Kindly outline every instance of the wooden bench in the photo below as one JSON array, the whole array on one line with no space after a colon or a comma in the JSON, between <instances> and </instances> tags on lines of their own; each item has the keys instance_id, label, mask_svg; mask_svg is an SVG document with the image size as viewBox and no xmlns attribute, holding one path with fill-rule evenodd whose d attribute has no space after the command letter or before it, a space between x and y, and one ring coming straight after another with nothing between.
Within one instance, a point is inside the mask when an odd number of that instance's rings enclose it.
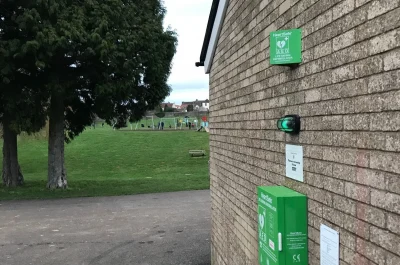
<instances>
[{"instance_id":1,"label":"wooden bench","mask_svg":"<svg viewBox=\"0 0 400 265\"><path fill-rule=\"evenodd\" d=\"M198 157L205 156L206 154L205 150L189 150L189 155L192 157Z\"/></svg>"}]
</instances>

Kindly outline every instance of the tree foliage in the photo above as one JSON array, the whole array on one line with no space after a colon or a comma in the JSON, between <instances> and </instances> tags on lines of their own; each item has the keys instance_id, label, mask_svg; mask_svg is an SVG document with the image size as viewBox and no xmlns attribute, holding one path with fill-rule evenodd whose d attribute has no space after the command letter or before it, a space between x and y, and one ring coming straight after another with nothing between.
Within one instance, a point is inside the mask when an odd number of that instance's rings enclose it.
<instances>
[{"instance_id":1,"label":"tree foliage","mask_svg":"<svg viewBox=\"0 0 400 265\"><path fill-rule=\"evenodd\" d=\"M7 10L8 17L1 22L5 25L3 35L9 34L6 43L2 43L0 52L10 63L2 64L3 83L8 83L16 98L20 98L20 102L32 110L28 115L14 118L25 122L33 116L33 121L29 123L29 130L42 126L47 114L50 118L50 138L62 136L66 141L70 141L92 123L96 115L118 128L126 125L128 120L133 121L140 120L146 111L153 109L171 92L167 82L171 68L171 62L176 50L177 38L175 32L169 29L164 30L163 25L165 10L159 0L136 1L132 0L3 0L0 4L2 11ZM63 156L63 143L49 139L49 160L52 151L59 151L59 156ZM3 100L7 91L1 87L0 96ZM19 105L13 103L11 107L6 105L4 109L11 110ZM64 163L57 158L51 164ZM56 170L54 174L61 174L62 170ZM13 27L7 28L7 23L11 23Z\"/></svg>"},{"instance_id":2,"label":"tree foliage","mask_svg":"<svg viewBox=\"0 0 400 265\"><path fill-rule=\"evenodd\" d=\"M155 106L154 110L156 113L163 112L163 110L160 105L156 105L158 106Z\"/></svg>"},{"instance_id":3,"label":"tree foliage","mask_svg":"<svg viewBox=\"0 0 400 265\"><path fill-rule=\"evenodd\" d=\"M0 122L4 123L4 118L8 119L11 124L11 129L17 133L24 131L30 133L38 131L45 125L46 117L46 110L48 106L48 95L45 90L41 89L41 84L37 77L37 71L36 61L22 56L30 47L30 31L24 31L30 21L30 17L26 15L26 10L20 7L29 5L33 1L9 0L0 2L0 75L1 79L0 94Z\"/></svg>"}]
</instances>

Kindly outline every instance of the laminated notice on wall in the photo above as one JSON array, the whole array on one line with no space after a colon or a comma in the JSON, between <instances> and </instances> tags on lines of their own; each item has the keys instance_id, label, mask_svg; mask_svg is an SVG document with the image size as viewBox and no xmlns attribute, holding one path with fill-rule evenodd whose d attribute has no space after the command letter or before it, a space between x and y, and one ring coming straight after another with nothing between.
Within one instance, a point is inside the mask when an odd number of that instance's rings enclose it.
<instances>
[{"instance_id":1,"label":"laminated notice on wall","mask_svg":"<svg viewBox=\"0 0 400 265\"><path fill-rule=\"evenodd\" d=\"M298 181L304 182L303 171L303 147L301 146L290 145L286 145L286 176L290 178L294 179Z\"/></svg>"},{"instance_id":2,"label":"laminated notice on wall","mask_svg":"<svg viewBox=\"0 0 400 265\"><path fill-rule=\"evenodd\" d=\"M339 265L339 232L336 231L324 225L321 225L320 230L320 255L321 259L320 265Z\"/></svg>"}]
</instances>

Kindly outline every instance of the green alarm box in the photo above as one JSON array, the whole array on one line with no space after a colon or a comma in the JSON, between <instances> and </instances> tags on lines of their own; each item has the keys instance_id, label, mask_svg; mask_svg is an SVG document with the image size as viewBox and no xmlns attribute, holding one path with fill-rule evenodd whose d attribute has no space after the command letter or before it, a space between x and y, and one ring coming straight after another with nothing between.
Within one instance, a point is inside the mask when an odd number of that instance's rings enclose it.
<instances>
[{"instance_id":1,"label":"green alarm box","mask_svg":"<svg viewBox=\"0 0 400 265\"><path fill-rule=\"evenodd\" d=\"M282 186L270 186L266 187L262 186L258 188L258 225L259 247L259 265L308 265L308 238L307 197L297 192Z\"/></svg>"}]
</instances>

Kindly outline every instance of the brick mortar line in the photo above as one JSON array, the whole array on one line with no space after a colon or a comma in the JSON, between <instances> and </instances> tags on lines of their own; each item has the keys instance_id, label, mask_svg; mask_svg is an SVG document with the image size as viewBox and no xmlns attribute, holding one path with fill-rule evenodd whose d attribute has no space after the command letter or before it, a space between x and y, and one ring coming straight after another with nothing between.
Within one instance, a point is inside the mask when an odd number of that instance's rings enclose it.
<instances>
[{"instance_id":1,"label":"brick mortar line","mask_svg":"<svg viewBox=\"0 0 400 265\"><path fill-rule=\"evenodd\" d=\"M311 132L316 133L320 132L333 133L350 132L355 133L353 132L366 133L394 134L400 132L400 130L394 131L386 131L364 130L334 130L328 129L315 130L317 129L309 130L304 130L304 129L300 132ZM344 115L346 114L328 115L306 116L301 116L304 118L313 118L339 116L354 116L366 114L377 114L393 112L399 112L400 115L400 109L397 111L391 111L373 112L354 114ZM220 127L211 129L215 130L238 131L246 130L249 131L255 131L280 132L276 129L236 129L232 129L228 127L224 128L225 127ZM253 121L255 122L260 121L277 121L279 118L273 119L250 120L246 121L227 121L213 122L213 124L226 124L227 122L232 123L239 123ZM266 140L283 143L288 141L272 140L266 138L262 138L246 137L244 138L249 139ZM224 135L218 134L213 134L220 136L228 136L232 138L238 138L243 139L243 137L231 135L223 134ZM392 152L391 150L387 152ZM350 149L352 148L347 148ZM377 149L372 149L375 150Z\"/></svg>"},{"instance_id":2,"label":"brick mortar line","mask_svg":"<svg viewBox=\"0 0 400 265\"><path fill-rule=\"evenodd\" d=\"M229 198L225 197L226 198L233 204L231 205L234 205L239 209L246 215L246 212L240 207L235 204L237 203L235 203L231 200ZM242 201L241 202L247 206L250 210L255 211L255 209L253 209L248 205ZM225 190L227 194L230 194L230 192L226 189L223 187L218 187L221 189ZM255 202L251 200L248 196L244 196L242 197L248 198L251 202L255 203ZM233 187L227 184L225 185L232 188L233 188ZM239 198L238 200L240 201ZM234 198L236 198L235 196Z\"/></svg>"},{"instance_id":3,"label":"brick mortar line","mask_svg":"<svg viewBox=\"0 0 400 265\"><path fill-rule=\"evenodd\" d=\"M245 96L250 95L256 92L261 92L267 89L278 89L287 85L294 82L300 82L307 78L313 77L320 74L327 74L328 72L336 70L349 65L352 65L370 58L366 57L361 59L355 60L337 67L324 69L324 70L300 77L292 79L289 78L287 81L278 84L274 86L270 86L241 95L237 97L234 97L229 100L239 99ZM366 75L361 77L346 79L340 81L335 83L330 83L325 85L315 86L305 89L293 91L294 92L284 93L276 97L283 96L316 89L321 88L348 83L355 80L366 79L387 73L392 73L398 71L398 68L386 71L382 71L378 73L374 73ZM238 91L243 91L243 89L251 88L253 86L259 84L261 85L264 81L275 78L279 77L280 75L289 72L279 72L281 73L268 77L263 80L257 81L246 86L241 86L234 90L229 90L229 94L233 94ZM400 48L399 46L394 48L375 55L374 56L380 56L384 54L389 53ZM218 93L224 94L222 90L227 90L233 86L229 86L211 95ZM239 84L250 77L248 77L237 81L239 82L232 84L234 85ZM387 91L378 91L374 93L365 93L368 94L372 94L385 92ZM256 75L267 70L262 70L251 76ZM216 98L217 100L225 96L220 96ZM274 98L274 96L264 98L265 99ZM353 96L359 96L358 94ZM221 101L222 103L227 101Z\"/></svg>"},{"instance_id":4,"label":"brick mortar line","mask_svg":"<svg viewBox=\"0 0 400 265\"><path fill-rule=\"evenodd\" d=\"M388 110L365 112L344 113L336 114L324 114L308 116L302 115L301 117L309 119L316 118L320 118L336 116L344 116L342 117L352 116L374 114L391 113L396 112L400 113L400 106L398 110ZM212 121L212 125L217 124L226 124L227 122L236 124L237 123L255 122L270 121L277 121L280 117L276 117L271 118L267 117L268 118L259 119L235 120L231 119L215 121ZM288 108L286 107L277 107L279 108L270 109L256 110L249 113L255 113L262 112L265 114L266 111L275 110L284 110ZM367 132L393 132L393 131L382 131L360 130L332 130L332 132L352 131ZM238 114L240 115L245 114L250 112L242 112L241 113L235 113L216 116L219 118L228 117L237 117ZM222 129L230 131L241 130L230 127L215 127L214 129ZM267 128L263 129L254 128L256 129L248 129L257 131L261 130L270 131L276 131L277 128L271 129ZM318 101L299 105L291 105L287 107L299 106L303 106L303 105L321 102L327 102L325 101ZM304 130L303 128L302 132L319 131L321 130ZM399 90L391 90L393 91L400 92L400 88ZM394 131L395 133L399 131ZM215 115L213 118L215 119Z\"/></svg>"},{"instance_id":5,"label":"brick mortar line","mask_svg":"<svg viewBox=\"0 0 400 265\"><path fill-rule=\"evenodd\" d=\"M221 179L220 179L223 183L225 185L219 185L219 188L224 190L228 192L229 193L227 189L224 188L224 186L230 187L230 188L234 189L233 186L230 185L225 181ZM243 196L241 197L250 198L246 195L243 195L242 193L239 193ZM226 177L224 174L220 173L222 175ZM247 205L248 206L246 203L242 202L243 203ZM245 189L249 191L251 190ZM253 190L252 192L254 192Z\"/></svg>"},{"instance_id":6,"label":"brick mortar line","mask_svg":"<svg viewBox=\"0 0 400 265\"><path fill-rule=\"evenodd\" d=\"M238 188L245 191L249 193L253 193L257 192L255 190L251 190L242 185L238 182L234 181L231 179L230 180L235 183ZM224 180L224 185L226 185L233 188L236 191L241 195L246 198L249 198L248 195L246 195L241 192L240 192L231 185L230 185L226 182ZM232 173L228 170L225 170L229 173ZM249 203L242 202L247 205ZM225 174L221 173L220 174L225 176ZM250 199L249 201L251 202L252 200Z\"/></svg>"},{"instance_id":7,"label":"brick mortar line","mask_svg":"<svg viewBox=\"0 0 400 265\"><path fill-rule=\"evenodd\" d=\"M382 153L397 154L400 152L395 150L390 150L378 148L374 148L360 147L352 145L346 145L338 144L336 141L327 147L333 148L337 148L355 150L361 150L381 152ZM373 134L385 135L385 139L390 136L399 133L397 132L388 132L374 131L370 132L366 131L335 131L331 134L337 135L334 133L339 133L366 134L375 135ZM246 137L244 138L253 141L270 142L282 144L294 144L294 141L287 140L289 141L273 140L264 138ZM239 144L234 144L236 146L242 146L248 148L252 148L258 150L263 150L266 152L271 152L284 154L285 153L269 149L262 148ZM301 144L302 146L321 147L328 146L326 145L312 144L306 143L302 143L296 142L295 144ZM231 135L227 134L222 135L231 139L242 139L245 137ZM323 130L318 131L307 131L314 133L324 132L330 134ZM233 144L230 140L222 143ZM217 141L213 139L212 142ZM310 156L306 157L314 158Z\"/></svg>"},{"instance_id":8,"label":"brick mortar line","mask_svg":"<svg viewBox=\"0 0 400 265\"><path fill-rule=\"evenodd\" d=\"M356 80L360 80L360 78L352 78L354 79L349 79L341 81L342 82L332 83L327 85L312 87L308 89L300 90L283 94L278 96L274 96L263 98L263 99L241 104L235 105L235 107L244 106L248 105L253 103L260 102L270 99L278 98L292 95L292 96L296 94L313 90L318 89L326 88L331 86L340 85ZM298 106L306 104L310 104L319 102L323 102L344 99L350 99L363 96L381 94L400 90L395 88L396 89L391 89L387 90L372 92L374 93L357 94L352 96L346 97L342 97L326 99L322 99L317 101L311 102L306 102L297 104L289 105L290 106ZM221 104L240 99L258 92L262 92L268 89L276 89L280 87L278 86L283 86L288 83L298 81L294 80L271 87L266 88L248 93L234 98L217 103L217 106ZM366 76L361 79L368 79L372 77L376 77L379 75L388 74L398 72L400 68L389 71L384 71L379 73ZM233 94L233 93L252 86L253 85L248 86L229 92ZM222 109L213 109L212 112L224 110L229 109L234 107ZM279 106L274 108L280 108ZM270 109L275 109L273 108L267 108ZM218 98L222 98L222 96Z\"/></svg>"},{"instance_id":9,"label":"brick mortar line","mask_svg":"<svg viewBox=\"0 0 400 265\"><path fill-rule=\"evenodd\" d=\"M352 96L325 99L321 99L316 101L300 103L279 107L269 108L257 110L255 111L259 111L275 109L287 107L302 106L302 105L339 100L346 100L363 97L371 95L377 95L384 94L392 92L399 92L400 88L396 89L392 89L370 93L357 94ZM236 107L245 106L253 104L258 102L262 102L269 99L271 100L275 98L283 98L289 96L294 96L299 93L306 92L318 89L325 88L336 85L342 85L342 84L356 80L360 79L351 79L346 81L338 83L331 84L326 86L315 87L308 89L287 93L274 97L273 96L250 102L239 104L234 106ZM218 105L229 102L229 101L241 99L258 92L263 92L261 90L238 97L225 101L218 103ZM213 112L230 109L235 107L231 107L229 108L213 110L211 111ZM356 113L381 113L377 111L372 112L353 112ZM221 117L232 115L233 114L228 114L224 115L218 116ZM383 112L396 111L394 110L384 110ZM375 75L370 75L366 79L373 77ZM392 71L382 72L385 73L393 73ZM322 115L315 115L309 117L320 116L324 116ZM267 89L273 89L278 87L271 87ZM393 71L394 72L397 72L399 70L397 69ZM246 113L245 111L240 113Z\"/></svg>"},{"instance_id":10,"label":"brick mortar line","mask_svg":"<svg viewBox=\"0 0 400 265\"><path fill-rule=\"evenodd\" d=\"M233 231L235 230L232 229L228 229L234 234L239 238L239 237L243 237L244 238L250 243L252 240L255 241L258 239L254 237L250 234L252 233L247 232L250 238L246 237L244 234L239 231L238 230L238 234ZM220 214L225 216L226 218L226 219L230 220L224 213L224 211L219 211ZM243 229L243 231L247 231L240 223L236 220ZM229 222L232 227L235 227L235 224L230 221ZM250 225L250 224L246 222L245 222L249 227ZM222 222L218 222L218 224L222 224ZM245 247L249 250L251 250L247 248L248 247ZM243 246L245 246L244 244Z\"/></svg>"},{"instance_id":11,"label":"brick mortar line","mask_svg":"<svg viewBox=\"0 0 400 265\"><path fill-rule=\"evenodd\" d=\"M312 172L308 170L303 170L306 172L322 176L325 176L333 179L340 180L351 183L358 184L358 185L376 189L377 190L395 194L397 193L386 191L388 190L384 190L377 188L376 188L360 183L349 181L343 180L345 179L336 178L332 176L328 176L320 173L314 172ZM286 176L279 173L274 172L260 167L256 165L252 165L252 167L255 167L267 172L280 176L286 177ZM236 168L251 174L255 176L254 173L251 172L241 168L236 167ZM222 162L226 163L235 167L234 164L231 164L220 159L215 158L218 160ZM272 161L267 161L280 166L286 166ZM240 161L242 160L230 159L232 160L243 163L247 163L242 161ZM350 165L344 164L340 164L343 165L348 166ZM226 157L227 156L221 155L222 156ZM325 162L327 161L321 160ZM341 163L336 163L339 164Z\"/></svg>"},{"instance_id":12,"label":"brick mortar line","mask_svg":"<svg viewBox=\"0 0 400 265\"><path fill-rule=\"evenodd\" d=\"M296 144L300 145L304 147L322 147L340 149L348 149L354 151L369 151L367 152L375 151L375 153L379 153L398 154L400 157L399 151L393 151L378 149L373 149L353 147L346 147L339 145L333 145L335 144L330 145L314 144L301 142L285 141L273 140L257 138L246 138L245 139L257 140L285 144ZM281 154L285 154L285 152L281 152L268 149L259 148L255 147L250 147L247 145L239 144L241 143L224 142L213 139L209 142L216 142L235 146L239 146L258 150L262 150ZM355 132L366 133L370 132L371 133L392 134L399 133L399 131L392 131L388 132L380 131L329 131L329 132L322 130L317 131L305 131L308 132L323 132L327 133L336 132ZM228 137L232 139L243 139L244 137L228 135L222 135ZM346 164L329 160L323 160L326 162L330 162L342 164L347 165L356 166L358 165ZM399 173L392 172L388 171L380 170L379 171L390 173L394 175L400 175ZM378 170L378 169L362 166L358 166L364 168L369 168L374 170ZM221 149L228 151L233 151L223 148ZM316 158L310 157L305 157L314 159ZM240 154L244 153L234 152Z\"/></svg>"},{"instance_id":13,"label":"brick mortar line","mask_svg":"<svg viewBox=\"0 0 400 265\"><path fill-rule=\"evenodd\" d=\"M263 141L261 140L282 144L296 144L301 145L304 147L310 146L313 147L322 147L340 149L348 149L354 151L358 150L371 151L371 149L360 148L346 148L338 146L330 145L311 144L302 142L284 141L273 140L254 138L246 138L249 139L258 140ZM249 147L248 145L244 145L239 143L235 144L231 142L224 142L220 141L213 139L215 140L209 141L211 142L215 142L223 144L227 144L229 145L243 147L251 149L262 150L267 152L271 152L279 154L285 154L284 150L282 152L269 149L266 149L254 147ZM233 150L225 149L227 148L218 147L218 148L223 150L253 157L257 157L256 156L252 156L244 153L237 152ZM243 137L235 136L229 136L230 139L234 138L243 139ZM326 162L330 162L343 164L345 163L335 162L337 161L323 160ZM393 152L385 151L387 152L378 151L376 152L385 153L399 153L397 152ZM316 159L317 158L309 157L307 156L306 158ZM393 173L391 174L395 174L399 175L398 173ZM322 131L314 131L317 132L324 132ZM367 168L367 167L360 166L360 167ZM352 164L344 164L346 165L350 165ZM357 166L358 165L351 165L353 166Z\"/></svg>"},{"instance_id":14,"label":"brick mortar line","mask_svg":"<svg viewBox=\"0 0 400 265\"><path fill-rule=\"evenodd\" d=\"M371 58L372 57L365 57L336 67L330 68L307 75L289 80L283 83L273 86L269 86L266 88L251 92L249 94L245 94L241 96L233 98L229 100L239 99L247 95L250 95L256 92L262 91L266 89L273 89L288 84L292 82L300 81L308 77L311 77L318 74L324 73L335 70L341 68L345 66L351 65L364 60ZM371 77L381 75L385 73L390 73L397 72L400 68L396 68L388 71L383 71L376 73L357 78L353 78L340 81L341 82L332 83L325 85L313 87L308 89L300 90L288 93L282 94L281 96L292 94L315 89L320 88L328 87L334 85L338 85L349 82L354 80L367 79ZM264 80L253 83L246 86L240 86L235 90L230 90L229 94L233 94L234 92L243 90L252 86L255 84L259 84L266 80L274 78L279 76L283 73L288 73L286 70L275 75L270 76L265 78ZM246 77L231 85L218 91L222 94L227 94L222 90L227 90L232 87L232 85L238 84L250 77ZM391 51L400 49L400 46L383 52L373 55L373 57L382 55L391 52ZM265 71L272 67L268 67L251 75L253 76ZM305 67L309 64L320 59L317 59L303 64ZM388 91L379 91L377 92L364 94L366 95L386 92ZM225 80L222 84L226 83L234 77L230 79ZM225 96L220 96L214 99L219 99ZM272 95L270 98L274 98ZM358 94L354 96L359 96ZM329 55L333 55L333 53ZM216 93L210 94L212 95ZM244 73L245 71L241 72ZM223 101L221 102L227 102Z\"/></svg>"},{"instance_id":15,"label":"brick mortar line","mask_svg":"<svg viewBox=\"0 0 400 265\"><path fill-rule=\"evenodd\" d=\"M236 191L236 192L240 193L243 197L248 198L251 203L252 200L246 195L245 195L237 190L232 186L227 183L228 182L222 181L224 182L226 186L230 187ZM245 188L241 190L246 190L250 192L254 192L253 193L256 191L252 191L246 188ZM246 202L240 201L248 207L251 206L247 204L249 203L244 203ZM222 187L218 187L224 189L225 191L226 189ZM239 184L238 186L242 186L243 188L243 186ZM228 169L227 171L229 172ZM224 175L223 173L222 175ZM236 181L235 183L237 183Z\"/></svg>"},{"instance_id":16,"label":"brick mortar line","mask_svg":"<svg viewBox=\"0 0 400 265\"><path fill-rule=\"evenodd\" d=\"M252 10L256 10L254 9L258 7L256 6L251 10L249 10L249 14L245 15L247 16L245 17L239 21L238 22L236 27L231 30L231 32L235 32L236 29L239 28L239 24L241 27L242 23L241 22L245 20L250 15L252 15ZM215 54L214 58L226 56L224 55L230 51L230 49L228 49L228 50L221 54L220 53L222 50ZM249 23L245 24L243 24L243 28L239 31L242 31L248 27L248 26L254 18L252 18ZM267 17L271 14L276 10L278 10L280 5L278 5L278 7L274 9L269 13L265 16ZM240 39L235 42L238 43L248 35L248 34L252 32L250 31ZM217 43L219 44L223 42L228 38L230 34L227 34L227 36ZM260 30L260 33L263 29L264 31L269 26L271 25L267 25L265 28ZM263 11L261 10L260 9L256 16L255 17ZM224 34L228 31L224 30L226 31L222 32L221 33L222 36ZM264 7L264 9L267 8L268 5L271 5L271 3L270 3ZM239 16L242 12L237 12ZM245 1L243 1L242 5L244 5ZM249 8L248 7L247 5L245 9ZM225 21L224 19L224 23L225 25ZM277 2L279 1L277 0L276 0ZM257 23L256 26L258 25ZM256 37L258 34L255 36ZM218 45L217 48L218 50Z\"/></svg>"},{"instance_id":17,"label":"brick mortar line","mask_svg":"<svg viewBox=\"0 0 400 265\"><path fill-rule=\"evenodd\" d=\"M255 193L256 191L251 190L245 187L239 183L238 182L234 182L239 186L241 186L242 190L245 190L252 193ZM240 192L234 188L234 187L230 185L226 182L224 180L225 184L226 185L233 188L234 189L244 197L249 198L246 194L245 196L242 192ZM228 170L226 170L227 172L231 173L233 173ZM225 174L219 173L225 176L226 178ZM248 206L247 203L242 202ZM251 198L250 201L252 201Z\"/></svg>"},{"instance_id":18,"label":"brick mortar line","mask_svg":"<svg viewBox=\"0 0 400 265\"><path fill-rule=\"evenodd\" d=\"M389 191L386 189L382 189L375 187L366 185L362 183L352 181L339 178L335 178L334 176L328 176L324 174L303 170L306 172L326 177L336 180L340 180L344 183L352 183L362 187L372 189L383 192L393 194L400 195L396 193ZM227 164L235 168L250 174L262 180L262 177L258 177L253 173L245 169L238 167L233 163L226 162L218 158L215 159L225 164ZM365 202L354 199L343 194L339 194L329 190L322 188L325 191L338 196L350 199L359 203L365 203ZM252 166L273 174L287 178L286 176L281 174L264 169L256 165L252 165ZM399 213L389 211L389 210L375 206L370 203L369 205L375 208L390 212L399 215ZM321 190L321 188L313 185L309 183L302 183L304 184ZM221 166L223 168L227 171L239 177L238 175L225 167ZM357 170L363 167L351 166ZM316 159L314 160L326 162L325 160L318 160ZM236 161L244 163L243 161L235 160ZM249 182L253 184L259 185L250 181ZM381 170L376 170L372 170L382 172ZM282 165L281 163L277 165ZM224 176L228 178L230 177ZM246 189L250 191L252 190ZM278 163L273 162L276 164ZM241 184L238 185L242 186ZM341 163L336 163L339 164Z\"/></svg>"},{"instance_id":19,"label":"brick mortar line","mask_svg":"<svg viewBox=\"0 0 400 265\"><path fill-rule=\"evenodd\" d=\"M238 7L229 17L227 22L229 22L230 19L233 18L239 14L239 15L243 13L247 8L249 6L245 6L246 1L242 1L240 5L239 6L239 2L236 2L233 6L231 10L236 6L238 6ZM224 29L226 30L221 30L221 34L219 35L225 35L223 34L228 33L228 29ZM251 14L251 12L248 13L245 18L241 19L238 23L239 26L240 24L240 22L244 20L247 16ZM234 32L235 30L238 26L234 27L236 28L232 28L231 32ZM224 20L224 25L228 25L227 24L225 24L226 17ZM230 23L227 28L229 28L229 26L233 23ZM225 40L225 38L221 40L221 42ZM242 9L240 8L245 7ZM229 4L228 7L229 9Z\"/></svg>"},{"instance_id":20,"label":"brick mortar line","mask_svg":"<svg viewBox=\"0 0 400 265\"><path fill-rule=\"evenodd\" d=\"M231 221L230 216L228 216L223 212L229 213L228 211L224 211L220 210L219 213L225 217L228 221L232 227L235 227L235 224ZM248 241L250 241L244 234L239 231L238 230L239 235L246 239ZM245 229L242 230L247 232L247 233L253 240L257 238L252 237L250 233ZM242 228L246 228L244 227L235 219L235 220ZM233 233L234 234L239 237L234 231L230 229ZM222 224L222 222L218 222L218 224ZM240 215L236 214L236 217ZM245 221L246 224L251 225L249 224ZM225 208L221 208L219 209L223 209ZM232 204L234 205L233 202ZM242 220L244 220L243 218ZM229 201L229 198L228 199Z\"/></svg>"},{"instance_id":21,"label":"brick mortar line","mask_svg":"<svg viewBox=\"0 0 400 265\"><path fill-rule=\"evenodd\" d=\"M347 46L335 51L332 51L331 53L315 59L315 58L302 64L302 65L306 65L313 62L324 59L338 53L364 42L367 42L379 36L399 29L399 27L394 27L376 35L373 35L369 37L358 41L349 46ZM260 55L266 51L262 50L256 54L234 68L235 69L240 68L247 63L251 62L252 59L256 58ZM361 26L363 24L360 24L337 36L324 42L325 43L330 41L341 35L342 35L352 30L357 27ZM241 74L246 72L250 68L247 68L240 72L239 72L234 76L230 78L225 80L225 82L230 80ZM378 56L384 53L388 52L387 50L386 52L382 52L374 54L373 55L364 57L364 59L369 58L372 56ZM245 54L228 64L230 65L233 64L238 60L239 60L243 57L246 57ZM319 44L314 46L309 49L302 51L304 52L315 49ZM374 18L373 20L377 19L390 12L388 12ZM252 66L252 67L262 63L265 60L258 62ZM222 76L228 75L235 70L231 70ZM339 68L344 65L340 65L335 67L329 69L334 69ZM261 70L252 74L255 75L263 71ZM265 70L273 67L273 65L269 65ZM224 67L221 71L225 71L228 67ZM261 42L253 46L258 46ZM269 56L264 59L268 60ZM354 61L355 62L361 60L361 59ZM314 72L317 73L324 71ZM315 31L314 33L319 31L319 30ZM269 46L265 48L268 49ZM251 50L253 47L250 47ZM352 62L345 64L346 65ZM245 79L241 79L241 81ZM216 72L219 73L221 72Z\"/></svg>"},{"instance_id":22,"label":"brick mortar line","mask_svg":"<svg viewBox=\"0 0 400 265\"><path fill-rule=\"evenodd\" d=\"M225 257L220 254L221 253L219 247L217 247L214 243L213 245L214 251L217 253L218 257L216 257L217 261L219 256L220 257L220 261L221 259L224 264L224 265L228 265L227 264L224 259L226 259L222 257ZM216 263L215 265L217 265ZM220 265L219 263L218 265Z\"/></svg>"},{"instance_id":23,"label":"brick mortar line","mask_svg":"<svg viewBox=\"0 0 400 265\"><path fill-rule=\"evenodd\" d=\"M227 162L225 162L217 158L216 159L222 162L230 165L238 169L240 169L240 170L250 174L256 177L257 177L255 174L251 172L241 168L235 167L234 165ZM280 176L287 177L285 176L275 172L270 171L266 169L261 168L257 166L253 165L253 167L256 167L270 173ZM241 162L243 163L244 162L236 160L234 161ZM258 178L262 179L263 178L259 177ZM274 183L275 184L280 184L278 183ZM254 183L252 184L256 184L256 185L258 184ZM231 171L227 170L228 171L230 172ZM235 173L231 172L232 173L234 174ZM252 183L251 180L250 182ZM273 183L272 181L269 182L272 182Z\"/></svg>"},{"instance_id":24,"label":"brick mortar line","mask_svg":"<svg viewBox=\"0 0 400 265\"><path fill-rule=\"evenodd\" d=\"M347 17L349 17L358 10L367 6L367 5L371 5L372 6L373 1L370 1L361 6L357 7L356 7L350 12L340 17L335 20L332 20L332 22L319 29L316 31L314 31L307 36L311 36L315 33L326 28L328 26L334 23L339 21L341 19ZM344 32L345 33L362 25L370 21L376 20L377 19L399 8L400 6L399 6L394 9L389 10L371 19L366 18L366 20L355 26L351 28ZM332 39L343 34L343 33L339 35L335 35ZM313 46L309 47L312 48L313 48L317 46L315 45ZM386 33L385 31L384 33L378 34L380 35Z\"/></svg>"},{"instance_id":25,"label":"brick mortar line","mask_svg":"<svg viewBox=\"0 0 400 265\"><path fill-rule=\"evenodd\" d=\"M380 227L376 225L358 217L342 211L338 208L321 203L323 205L327 206L332 209L336 210L338 212L344 215L352 217L357 220L359 220L373 227L389 232L390 234L397 235L397 234L391 231L387 228ZM375 245L375 244L371 239L364 236L365 237L361 237L359 236L359 232L355 233L343 227L333 223L332 224L344 230L348 233L355 236L357 238L362 238L363 240ZM316 215L315 213L311 212L313 214L319 218L323 220L328 221L331 223L330 220L323 216ZM236 205L233 201L226 197L224 198L226 198L230 201L232 205L235 205L238 209L242 209ZM371 205L363 203L365 205L370 206L377 209L382 209ZM310 198L313 201L320 203L321 202L319 202L314 199ZM315 228L315 229L319 229L318 228L311 225L308 225ZM352 200L358 203L361 203L358 201ZM386 251L390 252L389 250L383 249ZM226 185L228 186L234 188L230 185ZM327 191L331 194L332 192ZM229 191L226 192L229 193Z\"/></svg>"},{"instance_id":26,"label":"brick mortar line","mask_svg":"<svg viewBox=\"0 0 400 265\"><path fill-rule=\"evenodd\" d=\"M325 188L321 188L313 185L309 183L304 183L304 185L307 185L327 192L331 194L329 195L334 195L348 199L351 201L356 203L361 201L354 200L354 199L343 194L339 194ZM250 192L255 192L244 187L240 183L236 182L235 182L237 185L242 187L246 190ZM344 183L342 184L349 183L353 183L355 182L348 181L342 180L344 179L338 179L340 180ZM230 170L224 167L223 167L226 171L232 174L237 175L234 173ZM325 176L332 179L338 180L337 178ZM368 187L370 186L362 185L364 184L359 184L360 186L364 186ZM338 209L338 208L328 205L334 209ZM224 175L225 177L229 178L224 174L220 172L220 174ZM326 175L316 173L319 175L324 176ZM235 188L234 187L228 184L227 185L229 186L233 188ZM314 199L312 199L315 201L320 203L322 203L318 201ZM382 208L380 208L373 206L374 208L380 209ZM238 168L234 166L228 163L230 165L235 168ZM249 173L251 173L245 170L241 170ZM259 184L261 183L257 184L255 185L257 186L261 185ZM281 175L279 176L282 176L286 178L286 176ZM262 179L260 176L259 178L262 180ZM273 174L279 175L275 173ZM354 215L350 214L348 215L352 215L353 216ZM242 193L239 194L243 195ZM370 205L372 206L373 205L369 204Z\"/></svg>"}]
</instances>

